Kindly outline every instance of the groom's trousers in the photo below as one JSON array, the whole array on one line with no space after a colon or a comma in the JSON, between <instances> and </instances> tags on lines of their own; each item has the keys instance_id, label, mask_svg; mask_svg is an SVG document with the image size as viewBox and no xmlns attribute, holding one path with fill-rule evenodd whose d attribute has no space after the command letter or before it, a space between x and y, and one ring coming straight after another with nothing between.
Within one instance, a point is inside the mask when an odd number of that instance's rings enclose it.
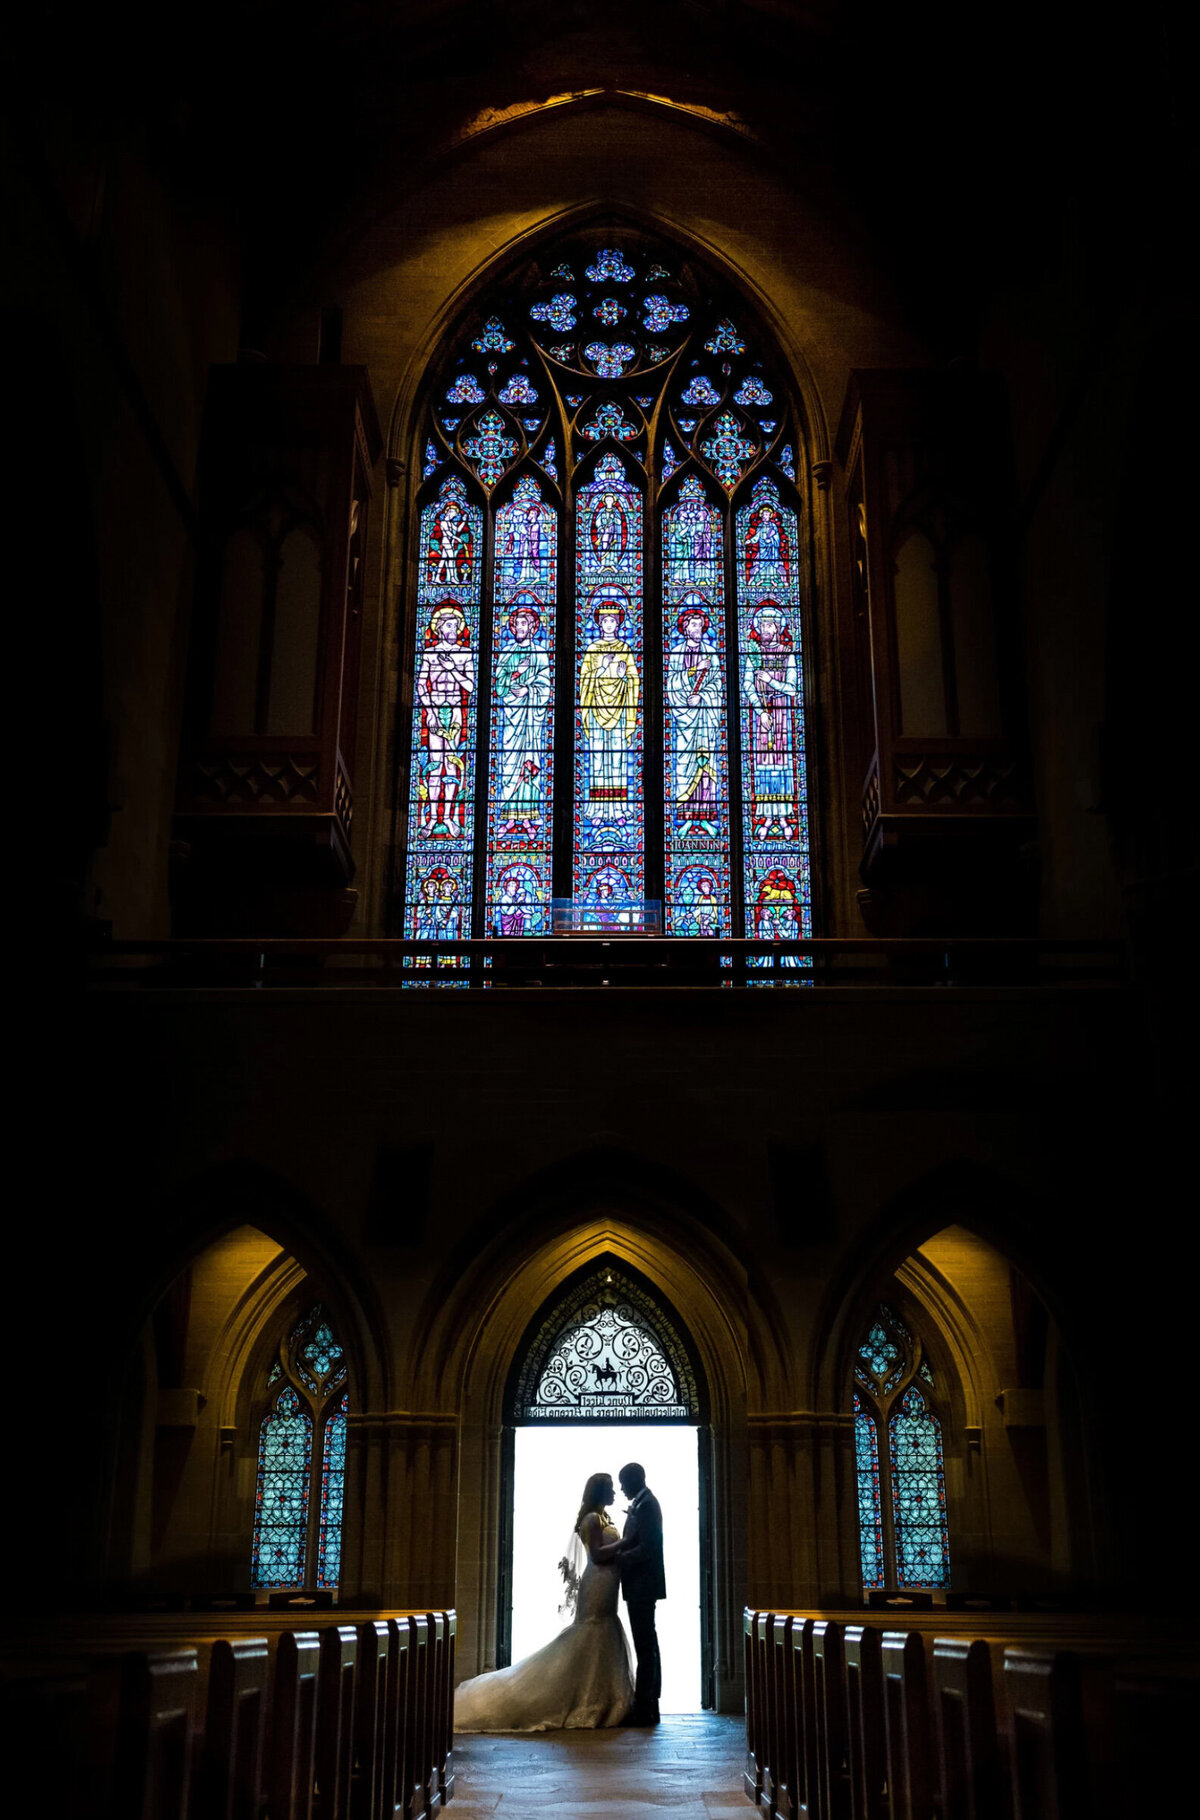
<instances>
[{"instance_id":1,"label":"groom's trousers","mask_svg":"<svg viewBox=\"0 0 1200 1820\"><path fill-rule=\"evenodd\" d=\"M655 1599L639 1600L627 1600L627 1611L636 1655L635 1712L656 1714L661 1692L661 1665L655 1622Z\"/></svg>"}]
</instances>

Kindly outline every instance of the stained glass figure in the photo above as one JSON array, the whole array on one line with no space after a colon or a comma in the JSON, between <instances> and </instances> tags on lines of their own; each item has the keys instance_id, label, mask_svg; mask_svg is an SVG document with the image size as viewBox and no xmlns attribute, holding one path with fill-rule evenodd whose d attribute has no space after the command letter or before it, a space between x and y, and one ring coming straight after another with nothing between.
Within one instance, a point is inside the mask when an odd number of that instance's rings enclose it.
<instances>
[{"instance_id":1,"label":"stained glass figure","mask_svg":"<svg viewBox=\"0 0 1200 1820\"><path fill-rule=\"evenodd\" d=\"M714 434L701 443L701 451L723 485L729 491L733 490L758 446L745 435L743 427L731 412L725 411L716 420Z\"/></svg>"},{"instance_id":2,"label":"stained glass figure","mask_svg":"<svg viewBox=\"0 0 1200 1820\"><path fill-rule=\"evenodd\" d=\"M479 336L472 341L471 345L477 352L484 353L490 352L507 353L513 351L516 345L507 333L498 317L493 316L485 324Z\"/></svg>"},{"instance_id":3,"label":"stained glass figure","mask_svg":"<svg viewBox=\"0 0 1200 1820\"><path fill-rule=\"evenodd\" d=\"M340 1578L341 1538L344 1504L348 1398L344 1397L327 1419L324 1427L318 1536L316 1584L321 1589L337 1587Z\"/></svg>"},{"instance_id":4,"label":"stained glass figure","mask_svg":"<svg viewBox=\"0 0 1200 1820\"><path fill-rule=\"evenodd\" d=\"M643 498L616 454L601 457L592 480L580 488L577 498L576 646L578 657L573 892L576 902L604 909L623 896L631 905L644 898L644 794L642 764L643 560Z\"/></svg>"},{"instance_id":5,"label":"stained glass figure","mask_svg":"<svg viewBox=\"0 0 1200 1820\"><path fill-rule=\"evenodd\" d=\"M744 353L746 349L745 341L729 319L722 319L713 334L704 344L707 351L714 354L725 352L737 355Z\"/></svg>"},{"instance_id":6,"label":"stained glass figure","mask_svg":"<svg viewBox=\"0 0 1200 1820\"><path fill-rule=\"evenodd\" d=\"M594 366L599 378L618 378L637 352L630 343L620 342L610 345L594 340L584 348L585 358Z\"/></svg>"},{"instance_id":7,"label":"stained glass figure","mask_svg":"<svg viewBox=\"0 0 1200 1820\"><path fill-rule=\"evenodd\" d=\"M856 1393L853 1400L862 1581L865 1588L877 1589L885 1586L885 1569L880 1482L878 1429L875 1419Z\"/></svg>"},{"instance_id":8,"label":"stained glass figure","mask_svg":"<svg viewBox=\"0 0 1200 1820\"><path fill-rule=\"evenodd\" d=\"M564 333L576 327L575 310L577 306L575 296L562 293L554 296L548 302L536 303L530 308L530 316L535 321L545 321L559 333Z\"/></svg>"},{"instance_id":9,"label":"stained glass figure","mask_svg":"<svg viewBox=\"0 0 1200 1820\"><path fill-rule=\"evenodd\" d=\"M683 395L683 403L694 406L719 403L720 395L706 376L699 374L693 377Z\"/></svg>"},{"instance_id":10,"label":"stained glass figure","mask_svg":"<svg viewBox=\"0 0 1200 1820\"><path fill-rule=\"evenodd\" d=\"M483 403L486 393L472 374L462 373L447 390L446 401L450 403Z\"/></svg>"},{"instance_id":11,"label":"stained glass figure","mask_svg":"<svg viewBox=\"0 0 1200 1820\"><path fill-rule=\"evenodd\" d=\"M580 425L580 433L595 441L608 435L625 441L632 440L638 433L636 427L626 419L620 407L615 401L607 400L598 409L595 415L588 423Z\"/></svg>"},{"instance_id":12,"label":"stained glass figure","mask_svg":"<svg viewBox=\"0 0 1200 1820\"><path fill-rule=\"evenodd\" d=\"M610 280L620 283L631 282L635 275L635 269L625 261L619 249L612 248L600 250L595 262L586 269L586 276L592 283L599 283Z\"/></svg>"},{"instance_id":13,"label":"stained glass figure","mask_svg":"<svg viewBox=\"0 0 1200 1820\"><path fill-rule=\"evenodd\" d=\"M516 455L518 446L516 440L504 434L505 427L503 419L494 411L486 411L477 421L477 435L464 441L462 445L464 452L474 465L483 485L490 490L502 476L507 466Z\"/></svg>"},{"instance_id":14,"label":"stained glass figure","mask_svg":"<svg viewBox=\"0 0 1200 1820\"><path fill-rule=\"evenodd\" d=\"M663 333L674 323L681 323L687 321L689 316L689 308L683 304L672 305L667 297L661 294L649 294L644 301L643 329L649 333Z\"/></svg>"},{"instance_id":15,"label":"stained glass figure","mask_svg":"<svg viewBox=\"0 0 1200 1820\"><path fill-rule=\"evenodd\" d=\"M428 478L440 464L440 456L433 440L429 439L426 444L423 468L423 478Z\"/></svg>"},{"instance_id":16,"label":"stained glass figure","mask_svg":"<svg viewBox=\"0 0 1200 1820\"><path fill-rule=\"evenodd\" d=\"M889 1420L889 1431L897 1572L896 1583L902 1587L948 1587L950 1580L949 1550L941 1427L914 1384L906 1391Z\"/></svg>"},{"instance_id":17,"label":"stained glass figure","mask_svg":"<svg viewBox=\"0 0 1200 1820\"><path fill-rule=\"evenodd\" d=\"M769 405L773 399L773 394L757 376L749 375L744 380L734 396L734 402L742 406L759 405Z\"/></svg>"},{"instance_id":18,"label":"stained glass figure","mask_svg":"<svg viewBox=\"0 0 1200 1820\"><path fill-rule=\"evenodd\" d=\"M746 933L756 939L808 939L812 932L797 559L797 514L782 502L776 482L765 476L754 484L750 501L736 512L736 560L741 707L743 868Z\"/></svg>"},{"instance_id":19,"label":"stained glass figure","mask_svg":"<svg viewBox=\"0 0 1200 1820\"><path fill-rule=\"evenodd\" d=\"M593 314L604 326L615 327L628 313L627 309L614 298L603 298L599 304L594 307Z\"/></svg>"},{"instance_id":20,"label":"stained glass figure","mask_svg":"<svg viewBox=\"0 0 1200 1820\"><path fill-rule=\"evenodd\" d=\"M554 650L557 594L557 511L544 500L538 480L526 474L518 481L511 500L496 513L486 907L488 934L507 937L547 933L551 895Z\"/></svg>"},{"instance_id":21,"label":"stained glass figure","mask_svg":"<svg viewBox=\"0 0 1200 1820\"><path fill-rule=\"evenodd\" d=\"M709 499L700 478L690 474L682 485L677 502L663 513L663 639L666 662L664 697L665 876L664 913L667 934L718 935L729 931L729 794L725 700L723 512Z\"/></svg>"},{"instance_id":22,"label":"stained glass figure","mask_svg":"<svg viewBox=\"0 0 1200 1820\"><path fill-rule=\"evenodd\" d=\"M312 1438L312 1418L302 1407L298 1392L288 1384L281 1390L260 1429L250 1581L256 1590L304 1585Z\"/></svg>"},{"instance_id":23,"label":"stained glass figure","mask_svg":"<svg viewBox=\"0 0 1200 1820\"><path fill-rule=\"evenodd\" d=\"M444 941L460 939L469 932L475 760L475 651L478 641L483 530L482 512L469 501L464 481L452 475L421 514L406 879L406 933L413 939Z\"/></svg>"},{"instance_id":24,"label":"stained glass figure","mask_svg":"<svg viewBox=\"0 0 1200 1820\"><path fill-rule=\"evenodd\" d=\"M538 401L538 393L525 374L518 373L512 376L498 395L500 402L507 404L532 404Z\"/></svg>"}]
</instances>

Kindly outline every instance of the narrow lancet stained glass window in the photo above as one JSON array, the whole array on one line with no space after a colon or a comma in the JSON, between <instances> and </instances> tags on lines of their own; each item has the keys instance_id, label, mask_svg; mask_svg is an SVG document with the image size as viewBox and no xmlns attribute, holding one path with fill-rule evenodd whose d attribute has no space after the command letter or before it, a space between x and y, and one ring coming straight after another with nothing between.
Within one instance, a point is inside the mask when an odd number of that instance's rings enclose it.
<instances>
[{"instance_id":1,"label":"narrow lancet stained glass window","mask_svg":"<svg viewBox=\"0 0 1200 1820\"><path fill-rule=\"evenodd\" d=\"M324 1425L317 1568L317 1585L321 1588L336 1587L339 1583L346 1455L348 1396L344 1396Z\"/></svg>"},{"instance_id":2,"label":"narrow lancet stained glass window","mask_svg":"<svg viewBox=\"0 0 1200 1820\"><path fill-rule=\"evenodd\" d=\"M552 824L554 651L557 602L557 512L543 498L540 483L528 474L518 481L511 500L496 513L487 877L487 927L491 936L512 937L549 933L552 883Z\"/></svg>"},{"instance_id":3,"label":"narrow lancet stained glass window","mask_svg":"<svg viewBox=\"0 0 1200 1820\"><path fill-rule=\"evenodd\" d=\"M809 938L812 932L799 602L797 513L781 500L778 485L765 475L752 486L750 500L736 512L736 553L741 710L740 714L744 900L746 936L761 940Z\"/></svg>"},{"instance_id":4,"label":"narrow lancet stained glass window","mask_svg":"<svg viewBox=\"0 0 1200 1820\"><path fill-rule=\"evenodd\" d=\"M469 935L474 831L476 690L483 533L482 512L469 499L464 481L451 475L422 512L417 599L406 887L406 933L414 939L446 941Z\"/></svg>"},{"instance_id":5,"label":"narrow lancet stained glass window","mask_svg":"<svg viewBox=\"0 0 1200 1820\"><path fill-rule=\"evenodd\" d=\"M726 732L725 612L723 513L709 498L703 483L692 473L683 482L676 502L665 510L662 521L664 690L665 844L664 926L668 935L717 936L730 933L728 746Z\"/></svg>"},{"instance_id":6,"label":"narrow lancet stained glass window","mask_svg":"<svg viewBox=\"0 0 1200 1820\"><path fill-rule=\"evenodd\" d=\"M260 1425L251 1571L251 1585L261 1589L311 1586L332 1587L338 1584L348 1415L347 1370L344 1350L321 1304L316 1304L292 1326L264 1377L271 1397Z\"/></svg>"},{"instance_id":7,"label":"narrow lancet stained glass window","mask_svg":"<svg viewBox=\"0 0 1200 1820\"><path fill-rule=\"evenodd\" d=\"M885 1575L880 1482L878 1429L875 1417L864 1406L856 1392L853 1399L862 1582L866 1588L881 1588L885 1583Z\"/></svg>"},{"instance_id":8,"label":"narrow lancet stained glass window","mask_svg":"<svg viewBox=\"0 0 1200 1820\"><path fill-rule=\"evenodd\" d=\"M949 1551L941 1428L918 1388L912 1384L902 1398L889 1423L895 1541L898 1586L949 1587Z\"/></svg>"},{"instance_id":9,"label":"narrow lancet stained glass window","mask_svg":"<svg viewBox=\"0 0 1200 1820\"><path fill-rule=\"evenodd\" d=\"M576 595L577 701L573 894L581 927L599 930L633 927L645 896L642 737L643 614L643 500L617 455L602 455L592 479L578 490L576 526L577 556Z\"/></svg>"},{"instance_id":10,"label":"narrow lancet stained glass window","mask_svg":"<svg viewBox=\"0 0 1200 1820\"><path fill-rule=\"evenodd\" d=\"M251 1576L253 1587L263 1589L303 1585L305 1577L312 1440L312 1417L305 1411L295 1390L289 1385L282 1389L260 1427Z\"/></svg>"}]
</instances>

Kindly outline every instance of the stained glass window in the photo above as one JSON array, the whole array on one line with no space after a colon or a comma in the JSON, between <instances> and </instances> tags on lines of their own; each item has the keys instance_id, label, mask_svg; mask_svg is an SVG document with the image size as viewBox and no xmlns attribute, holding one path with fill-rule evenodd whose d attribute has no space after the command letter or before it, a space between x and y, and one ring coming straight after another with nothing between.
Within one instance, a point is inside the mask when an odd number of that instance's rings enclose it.
<instances>
[{"instance_id":1,"label":"stained glass window","mask_svg":"<svg viewBox=\"0 0 1200 1820\"><path fill-rule=\"evenodd\" d=\"M910 1386L889 1421L897 1580L898 1586L945 1587L949 1585L949 1552L941 1429L918 1388Z\"/></svg>"},{"instance_id":2,"label":"stained glass window","mask_svg":"<svg viewBox=\"0 0 1200 1820\"><path fill-rule=\"evenodd\" d=\"M433 382L418 449L417 571L408 611L412 677L404 863L404 934L442 943L546 934L554 900L569 900L575 929L618 932L642 927L645 908L661 901L665 934L799 940L812 934L801 616L807 597L803 428L786 374L743 308L687 256L628 231L616 245L599 233L575 232L520 271L470 318ZM466 983L456 956L406 956L410 985ZM559 562L573 548L573 572L560 577Z\"/></svg>"},{"instance_id":3,"label":"stained glass window","mask_svg":"<svg viewBox=\"0 0 1200 1820\"><path fill-rule=\"evenodd\" d=\"M880 1487L878 1431L875 1416L867 1410L856 1392L853 1401L855 1432L861 1564L863 1585L869 1588L883 1587L885 1581L882 1517Z\"/></svg>"},{"instance_id":4,"label":"stained glass window","mask_svg":"<svg viewBox=\"0 0 1200 1820\"><path fill-rule=\"evenodd\" d=\"M943 1588L950 1586L950 1560L941 1423L931 1403L938 1382L919 1337L890 1306L880 1304L855 1357L854 1409L861 1561L864 1586ZM887 1454L881 1461L880 1430L887 1430Z\"/></svg>"},{"instance_id":5,"label":"stained glass window","mask_svg":"<svg viewBox=\"0 0 1200 1820\"><path fill-rule=\"evenodd\" d=\"M292 1327L264 1376L269 1398L258 1429L258 1460L251 1558L251 1585L258 1589L337 1585L339 1573L348 1409L345 1353L322 1306L312 1306Z\"/></svg>"},{"instance_id":6,"label":"stained glass window","mask_svg":"<svg viewBox=\"0 0 1200 1820\"><path fill-rule=\"evenodd\" d=\"M652 1298L645 1286L606 1260L547 1311L523 1357L511 1397L511 1417L520 1422L655 1420L665 1422L695 1422L700 1409L695 1373L671 1315Z\"/></svg>"}]
</instances>

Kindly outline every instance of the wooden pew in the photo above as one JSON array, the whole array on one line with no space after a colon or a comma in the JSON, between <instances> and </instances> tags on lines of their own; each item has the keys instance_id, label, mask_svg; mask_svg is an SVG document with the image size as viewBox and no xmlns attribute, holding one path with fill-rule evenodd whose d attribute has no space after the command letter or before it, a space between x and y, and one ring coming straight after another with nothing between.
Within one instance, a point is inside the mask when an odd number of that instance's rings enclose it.
<instances>
[{"instance_id":1,"label":"wooden pew","mask_svg":"<svg viewBox=\"0 0 1200 1820\"><path fill-rule=\"evenodd\" d=\"M320 1637L316 1631L288 1632L279 1635L274 1658L267 1782L270 1820L311 1820L315 1784L320 1652Z\"/></svg>"},{"instance_id":2,"label":"wooden pew","mask_svg":"<svg viewBox=\"0 0 1200 1820\"><path fill-rule=\"evenodd\" d=\"M410 1637L410 1664L404 1810L405 1820L420 1820L430 1812L429 1784L432 1757L431 1740L430 1629L427 1616L423 1613L407 1614Z\"/></svg>"},{"instance_id":3,"label":"wooden pew","mask_svg":"<svg viewBox=\"0 0 1200 1820\"><path fill-rule=\"evenodd\" d=\"M932 1810L932 1771L924 1644L920 1633L885 1631L881 1646L890 1820L928 1820Z\"/></svg>"},{"instance_id":4,"label":"wooden pew","mask_svg":"<svg viewBox=\"0 0 1200 1820\"><path fill-rule=\"evenodd\" d=\"M114 1783L114 1814L125 1820L187 1820L190 1805L198 1683L198 1657L195 1648L130 1653L122 1663Z\"/></svg>"},{"instance_id":5,"label":"wooden pew","mask_svg":"<svg viewBox=\"0 0 1200 1820\"><path fill-rule=\"evenodd\" d=\"M320 1820L349 1820L354 1751L354 1716L357 1638L353 1625L332 1625L321 1628L316 1765L316 1790L314 1809Z\"/></svg>"},{"instance_id":6,"label":"wooden pew","mask_svg":"<svg viewBox=\"0 0 1200 1820\"><path fill-rule=\"evenodd\" d=\"M107 1814L112 1808L112 1746L118 1691L114 1686L108 1722L94 1720L86 1664L61 1664L48 1671L43 1664L5 1664L0 1673L0 1758L15 1783L26 1765L26 1774L38 1777L37 1820L74 1820L85 1812ZM136 1807L131 1810L137 1820L143 1811ZM95 1735L104 1730L103 1742Z\"/></svg>"},{"instance_id":7,"label":"wooden pew","mask_svg":"<svg viewBox=\"0 0 1200 1820\"><path fill-rule=\"evenodd\" d=\"M815 1681L813 1659L814 1620L797 1617L793 1623L792 1638L792 1698L794 1713L794 1762L792 1770L792 1814L799 1820L810 1820L817 1812Z\"/></svg>"},{"instance_id":8,"label":"wooden pew","mask_svg":"<svg viewBox=\"0 0 1200 1820\"><path fill-rule=\"evenodd\" d=\"M849 1810L849 1780L846 1753L846 1699L842 1625L834 1620L820 1620L813 1623L812 1642L815 1773L810 1769L809 1784L811 1791L815 1779L815 1796L810 1796L810 1811L821 1820L846 1820Z\"/></svg>"},{"instance_id":9,"label":"wooden pew","mask_svg":"<svg viewBox=\"0 0 1200 1820\"><path fill-rule=\"evenodd\" d=\"M762 1769L761 1803L770 1815L780 1815L790 1820L788 1757L795 1731L788 1687L791 1671L792 1618L789 1614L775 1613L767 1629L765 1644L764 1675L767 1693L764 1758Z\"/></svg>"},{"instance_id":10,"label":"wooden pew","mask_svg":"<svg viewBox=\"0 0 1200 1820\"><path fill-rule=\"evenodd\" d=\"M252 1637L233 1640L219 1639L213 1643L210 1656L205 1731L198 1788L199 1820L258 1820L263 1798L263 1764L267 1714L269 1655L266 1637Z\"/></svg>"},{"instance_id":11,"label":"wooden pew","mask_svg":"<svg viewBox=\"0 0 1200 1820\"><path fill-rule=\"evenodd\" d=\"M457 1612L451 1608L444 1614L446 1626L446 1654L442 1697L443 1701L445 1742L440 1794L443 1806L453 1797L455 1779L453 1753L453 1701L456 1658Z\"/></svg>"},{"instance_id":12,"label":"wooden pew","mask_svg":"<svg viewBox=\"0 0 1200 1820\"><path fill-rule=\"evenodd\" d=\"M354 1820L383 1820L385 1733L387 1718L387 1690L390 1638L386 1620L369 1620L359 1624L357 1632L357 1671L354 1718L354 1766L351 1805ZM390 1810L385 1820L392 1820Z\"/></svg>"},{"instance_id":13,"label":"wooden pew","mask_svg":"<svg viewBox=\"0 0 1200 1820\"><path fill-rule=\"evenodd\" d=\"M847 1625L844 1641L844 1658L847 1707L847 1747L850 1793L850 1814L853 1820L885 1820L888 1805L884 1793L885 1767L881 1631L872 1625Z\"/></svg>"},{"instance_id":14,"label":"wooden pew","mask_svg":"<svg viewBox=\"0 0 1200 1820\"><path fill-rule=\"evenodd\" d=\"M754 1612L747 1609L744 1615L744 1638L748 1726L747 1751L743 1782L748 1799L756 1805L762 1801L764 1788L763 1775L768 1744L768 1720L769 1701L765 1659L769 1629L775 1614L771 1612Z\"/></svg>"},{"instance_id":15,"label":"wooden pew","mask_svg":"<svg viewBox=\"0 0 1200 1820\"><path fill-rule=\"evenodd\" d=\"M1004 1651L1004 1678L1012 1725L1010 1738L1014 1820L1081 1820L1089 1812L1086 1795L1086 1758L1083 1746L1078 1664L1073 1654L1010 1647Z\"/></svg>"},{"instance_id":16,"label":"wooden pew","mask_svg":"<svg viewBox=\"0 0 1200 1820\"><path fill-rule=\"evenodd\" d=\"M984 1639L938 1637L934 1640L932 1669L938 1788L942 1820L1005 1820L1007 1787L998 1749L990 1647Z\"/></svg>"}]
</instances>

